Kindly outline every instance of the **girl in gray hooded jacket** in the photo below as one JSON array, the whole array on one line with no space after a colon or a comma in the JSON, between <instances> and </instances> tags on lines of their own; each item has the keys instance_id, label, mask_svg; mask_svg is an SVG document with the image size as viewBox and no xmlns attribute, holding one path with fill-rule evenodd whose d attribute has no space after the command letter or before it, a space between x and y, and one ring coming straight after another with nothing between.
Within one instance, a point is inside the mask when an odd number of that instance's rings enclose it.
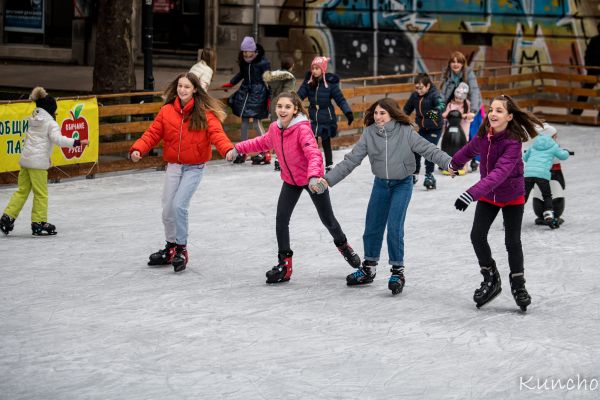
<instances>
[{"instance_id":1,"label":"girl in gray hooded jacket","mask_svg":"<svg viewBox=\"0 0 600 400\"><path fill-rule=\"evenodd\" d=\"M365 228L363 238L365 257L361 267L347 277L347 285L358 285L371 283L374 279L382 245L384 230L388 228L387 239L389 258L389 263L392 267L388 287L394 295L401 292L405 284L404 269L404 223L413 188L412 175L416 167L414 152L433 162L445 170L449 167L451 157L431 143L416 133L408 116L400 110L395 100L387 98L375 101L365 113L364 122L366 127L360 139L351 151L325 177L329 186L334 186L352 172L368 155L372 172L375 176L367 211Z\"/></svg>"}]
</instances>

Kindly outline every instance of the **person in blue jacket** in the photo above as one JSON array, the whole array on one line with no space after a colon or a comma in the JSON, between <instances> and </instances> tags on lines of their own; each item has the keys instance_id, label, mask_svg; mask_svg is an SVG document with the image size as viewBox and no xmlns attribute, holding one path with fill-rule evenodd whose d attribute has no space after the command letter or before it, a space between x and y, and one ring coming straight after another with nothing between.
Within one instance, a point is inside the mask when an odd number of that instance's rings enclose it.
<instances>
[{"instance_id":1,"label":"person in blue jacket","mask_svg":"<svg viewBox=\"0 0 600 400\"><path fill-rule=\"evenodd\" d=\"M331 138L337 136L337 120L334 107L332 103L333 98L346 117L349 125L353 123L354 117L351 109L343 95L339 85L339 76L327 72L329 57L316 56L311 63L311 70L306 73L305 78L297 94L303 100L308 97L309 105L308 110L312 128L315 136L321 138L324 154L326 171L330 170L333 163L332 158Z\"/></svg>"},{"instance_id":2,"label":"person in blue jacket","mask_svg":"<svg viewBox=\"0 0 600 400\"><path fill-rule=\"evenodd\" d=\"M231 88L241 81L242 82L238 90L228 99L228 103L234 114L242 119L240 141L248 140L249 121L252 117L254 127L259 135L264 135L264 128L260 120L267 118L269 113L269 105L270 91L263 79L263 74L271 69L270 63L265 56L265 52L262 46L256 43L252 37L246 35L241 44L238 59L240 70L229 82L222 85L222 88ZM236 163L242 163L246 160L246 155L240 155L234 162Z\"/></svg>"},{"instance_id":3,"label":"person in blue jacket","mask_svg":"<svg viewBox=\"0 0 600 400\"><path fill-rule=\"evenodd\" d=\"M442 114L445 109L445 103L441 95L427 74L422 73L415 76L415 90L411 95L404 106L403 111L409 116L414 110L416 113L416 123L418 126L418 134L434 145L440 141L442 126ZM434 163L425 159L425 174L424 186L428 189L436 189L436 181L433 175L434 169ZM416 168L413 177L413 184L417 182L420 169L420 164L421 156L415 152Z\"/></svg>"},{"instance_id":4,"label":"person in blue jacket","mask_svg":"<svg viewBox=\"0 0 600 400\"><path fill-rule=\"evenodd\" d=\"M552 196L550 184L551 174L551 168L555 157L561 160L566 160L569 156L569 152L561 148L552 138L557 132L554 127L544 122L543 128L535 139L530 147L523 155L524 164L525 194L525 199L527 200L534 185L538 185L542 195L544 206L543 218L546 224L552 229L559 228L558 219L554 217Z\"/></svg>"}]
</instances>

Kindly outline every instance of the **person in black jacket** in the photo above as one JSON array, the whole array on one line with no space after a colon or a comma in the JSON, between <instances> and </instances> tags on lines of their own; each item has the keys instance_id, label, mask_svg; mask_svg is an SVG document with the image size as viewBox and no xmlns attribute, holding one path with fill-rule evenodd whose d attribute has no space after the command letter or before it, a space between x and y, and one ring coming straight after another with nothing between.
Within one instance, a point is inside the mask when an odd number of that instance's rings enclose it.
<instances>
[{"instance_id":1,"label":"person in black jacket","mask_svg":"<svg viewBox=\"0 0 600 400\"><path fill-rule=\"evenodd\" d=\"M248 140L249 121L251 117L253 120L253 125L259 135L264 135L264 128L260 120L268 117L269 110L268 103L270 96L270 91L263 79L264 72L269 71L271 67L263 48L260 44L256 44L252 37L246 35L241 44L238 59L240 70L229 82L222 85L222 88L231 88L241 81L242 82L238 90L228 99L228 103L234 114L242 119L240 141ZM246 155L240 155L234 163L242 163L246 160ZM270 153L267 158L270 160ZM263 157L267 157L266 153Z\"/></svg>"},{"instance_id":2,"label":"person in black jacket","mask_svg":"<svg viewBox=\"0 0 600 400\"><path fill-rule=\"evenodd\" d=\"M443 125L441 115L445 108L445 103L437 89L427 74L421 73L416 76L415 81L415 92L412 93L405 105L403 110L408 116L416 110L416 121L419 129L418 134L436 146L441 136L441 130ZM434 165L431 161L425 160L425 164L426 174L424 182L424 186L428 189L436 189L436 181L433 175L434 169ZM416 168L413 177L413 185L418 181L418 175L420 171L420 164L421 156L415 152Z\"/></svg>"},{"instance_id":3,"label":"person in black jacket","mask_svg":"<svg viewBox=\"0 0 600 400\"><path fill-rule=\"evenodd\" d=\"M591 38L586 49L584 60L586 66L600 67L600 22L597 27L598 34ZM582 89L593 89L600 79L600 68L587 68L587 75L592 75L598 77L596 82L582 82ZM581 115L584 111L581 109L573 109L571 113L574 115ZM579 96L577 100L579 102L585 102L588 100L588 96Z\"/></svg>"},{"instance_id":4,"label":"person in black jacket","mask_svg":"<svg viewBox=\"0 0 600 400\"><path fill-rule=\"evenodd\" d=\"M321 137L322 145L325 158L325 167L328 172L333 164L332 157L332 150L330 140L337 135L337 120L334 107L332 103L332 98L342 110L348 121L348 125L352 124L354 117L351 109L343 95L339 87L339 77L331 73L327 73L327 65L330 58L317 56L313 60L311 64L311 70L306 73L305 78L297 94L303 100L308 97L309 105L308 110L312 128L316 137Z\"/></svg>"}]
</instances>

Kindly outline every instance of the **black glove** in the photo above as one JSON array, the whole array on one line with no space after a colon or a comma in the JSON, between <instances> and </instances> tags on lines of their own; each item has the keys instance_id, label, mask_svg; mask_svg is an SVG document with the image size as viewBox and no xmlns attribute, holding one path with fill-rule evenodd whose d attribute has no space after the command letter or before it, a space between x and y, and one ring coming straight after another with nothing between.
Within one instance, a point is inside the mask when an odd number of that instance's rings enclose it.
<instances>
[{"instance_id":1,"label":"black glove","mask_svg":"<svg viewBox=\"0 0 600 400\"><path fill-rule=\"evenodd\" d=\"M351 112L347 112L346 114L345 112L346 119L347 117L348 125L351 125L354 119L353 113Z\"/></svg>"},{"instance_id":2,"label":"black glove","mask_svg":"<svg viewBox=\"0 0 600 400\"><path fill-rule=\"evenodd\" d=\"M473 200L472 196L467 192L464 192L459 196L455 202L455 208L460 211L465 211L469 205Z\"/></svg>"},{"instance_id":3,"label":"black glove","mask_svg":"<svg viewBox=\"0 0 600 400\"><path fill-rule=\"evenodd\" d=\"M438 112L434 110L428 110L430 111L426 112L425 116L430 119L434 121L437 121L439 117Z\"/></svg>"}]
</instances>

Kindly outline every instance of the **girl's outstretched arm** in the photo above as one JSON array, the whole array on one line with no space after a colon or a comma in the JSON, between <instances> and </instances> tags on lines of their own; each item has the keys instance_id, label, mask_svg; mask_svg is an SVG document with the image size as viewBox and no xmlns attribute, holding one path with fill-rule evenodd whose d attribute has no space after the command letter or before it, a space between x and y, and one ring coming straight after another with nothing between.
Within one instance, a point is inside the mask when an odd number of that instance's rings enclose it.
<instances>
[{"instance_id":1,"label":"girl's outstretched arm","mask_svg":"<svg viewBox=\"0 0 600 400\"><path fill-rule=\"evenodd\" d=\"M333 186L342 180L361 164L363 159L367 156L367 146L365 137L368 134L367 129L363 133L358 141L350 152L345 155L343 160L334 167L331 171L326 174L325 178L330 186Z\"/></svg>"}]
</instances>

